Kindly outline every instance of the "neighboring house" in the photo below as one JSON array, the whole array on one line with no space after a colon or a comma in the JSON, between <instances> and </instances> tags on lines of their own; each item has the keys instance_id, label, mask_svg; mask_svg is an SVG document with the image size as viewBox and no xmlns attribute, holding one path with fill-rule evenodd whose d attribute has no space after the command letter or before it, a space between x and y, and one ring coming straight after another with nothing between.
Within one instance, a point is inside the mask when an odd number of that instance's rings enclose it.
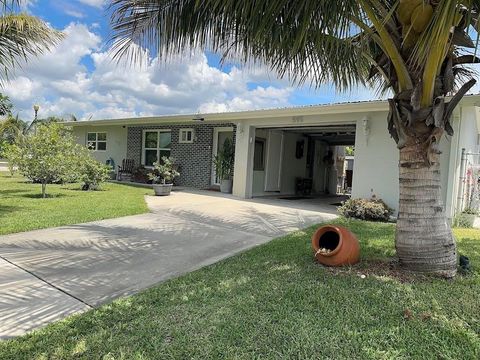
<instances>
[{"instance_id":1,"label":"neighboring house","mask_svg":"<svg viewBox=\"0 0 480 360\"><path fill-rule=\"evenodd\" d=\"M65 124L72 126L80 143L93 145L97 159L104 162L111 158L118 165L125 159L133 159L136 164L150 167L157 157L165 155L173 157L180 168L181 176L177 183L182 186L204 189L215 187L218 183L212 164L212 159L227 136L235 142L235 168L232 194L243 199L259 196L295 194L297 178L312 179L314 193L334 193L337 188L336 180L343 174L336 174L336 161L344 161L343 146L355 146L355 159L353 168L352 197L368 198L374 195L384 200L389 206L396 208L398 201L398 151L387 130L387 115L388 109L386 101L361 102L265 110L195 115L182 115L70 122ZM480 95L470 95L463 99L453 115L454 136L442 138L442 184L447 214L452 218L459 203L461 155L462 147L472 152L477 149L480 126Z\"/></svg>"}]
</instances>

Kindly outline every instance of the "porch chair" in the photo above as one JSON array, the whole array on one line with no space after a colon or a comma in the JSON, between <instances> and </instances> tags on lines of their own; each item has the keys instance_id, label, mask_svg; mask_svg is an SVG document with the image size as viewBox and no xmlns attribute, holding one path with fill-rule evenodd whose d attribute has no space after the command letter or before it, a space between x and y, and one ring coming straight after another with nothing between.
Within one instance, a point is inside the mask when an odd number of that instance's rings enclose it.
<instances>
[{"instance_id":1,"label":"porch chair","mask_svg":"<svg viewBox=\"0 0 480 360\"><path fill-rule=\"evenodd\" d=\"M134 170L135 165L135 161L132 159L123 159L122 162L122 166L118 165L117 179L120 181L131 181Z\"/></svg>"}]
</instances>

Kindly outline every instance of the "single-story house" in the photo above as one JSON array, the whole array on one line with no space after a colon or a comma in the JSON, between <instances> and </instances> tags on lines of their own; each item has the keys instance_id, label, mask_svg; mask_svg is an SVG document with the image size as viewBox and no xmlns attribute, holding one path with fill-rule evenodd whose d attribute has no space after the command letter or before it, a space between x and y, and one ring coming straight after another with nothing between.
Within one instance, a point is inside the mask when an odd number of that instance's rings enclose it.
<instances>
[{"instance_id":1,"label":"single-story house","mask_svg":"<svg viewBox=\"0 0 480 360\"><path fill-rule=\"evenodd\" d=\"M384 200L389 206L396 208L398 203L398 151L387 130L387 118L388 108L386 100L236 112L163 116L67 122L67 126L72 126L79 143L93 146L95 157L102 162L113 161L117 165L121 164L123 159L131 159L139 166L150 167L159 156L172 156L180 168L181 176L177 181L180 186L202 189L214 188L219 184L212 163L213 157L228 136L235 144L235 159L233 183L233 195L242 198L278 195L292 195L296 193L299 179L309 179L313 194L337 193L342 190L339 179L346 183L341 164L347 164L345 157L346 146L354 146L354 162L349 156L348 163L352 198L369 198L374 195ZM453 115L454 137L444 137L441 144L442 156L442 186L447 214L452 217L461 205L461 187L462 148L475 154L479 143L480 125L480 95L469 95L462 100Z\"/></svg>"}]
</instances>

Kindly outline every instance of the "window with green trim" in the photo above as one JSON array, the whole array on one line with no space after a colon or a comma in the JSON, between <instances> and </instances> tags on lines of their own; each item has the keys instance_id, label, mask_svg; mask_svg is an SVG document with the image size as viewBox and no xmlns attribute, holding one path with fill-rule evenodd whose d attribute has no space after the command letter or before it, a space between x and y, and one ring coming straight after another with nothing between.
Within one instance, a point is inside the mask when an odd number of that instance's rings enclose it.
<instances>
[{"instance_id":1,"label":"window with green trim","mask_svg":"<svg viewBox=\"0 0 480 360\"><path fill-rule=\"evenodd\" d=\"M153 163L165 156L170 158L171 150L171 130L145 130L143 138L142 155L142 164L146 166L153 166Z\"/></svg>"}]
</instances>

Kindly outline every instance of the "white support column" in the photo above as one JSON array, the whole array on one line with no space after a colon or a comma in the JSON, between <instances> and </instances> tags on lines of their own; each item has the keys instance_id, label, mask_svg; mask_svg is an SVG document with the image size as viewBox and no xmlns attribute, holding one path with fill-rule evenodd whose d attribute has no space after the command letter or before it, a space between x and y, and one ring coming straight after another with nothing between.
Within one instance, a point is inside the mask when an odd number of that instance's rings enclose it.
<instances>
[{"instance_id":1,"label":"white support column","mask_svg":"<svg viewBox=\"0 0 480 360\"><path fill-rule=\"evenodd\" d=\"M242 198L252 198L253 166L254 147L255 137L255 128L241 122L237 124L235 155L235 162L233 188L233 195Z\"/></svg>"}]
</instances>

